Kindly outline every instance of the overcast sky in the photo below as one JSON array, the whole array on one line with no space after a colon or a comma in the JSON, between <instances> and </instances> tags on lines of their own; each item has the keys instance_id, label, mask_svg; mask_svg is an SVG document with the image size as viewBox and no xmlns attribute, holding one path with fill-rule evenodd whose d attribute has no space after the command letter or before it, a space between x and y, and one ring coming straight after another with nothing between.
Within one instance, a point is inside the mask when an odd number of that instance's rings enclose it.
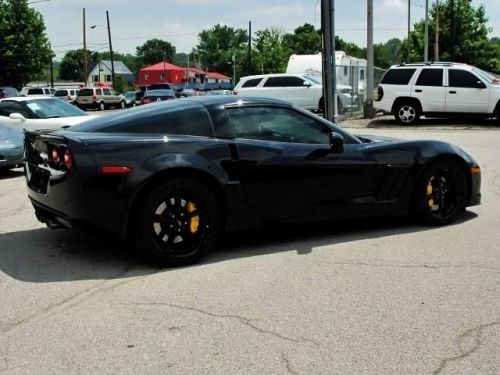
<instances>
[{"instance_id":1,"label":"overcast sky","mask_svg":"<svg viewBox=\"0 0 500 375\"><path fill-rule=\"evenodd\" d=\"M105 11L109 9L113 46L115 51L125 53L135 53L135 47L152 38L160 38L168 41L175 46L177 52L189 52L197 43L197 36L200 31L219 23L236 28L248 28L248 22L252 21L252 31L274 26L285 32L292 32L297 27L307 22L320 27L320 13L319 0L153 0L142 1L121 0L51 0L30 5L43 14L49 38L59 60L67 50L81 48L83 36L82 17L82 9L86 7L88 49L104 51L108 48ZM384 42L393 37L403 38L407 31L407 0L374 0L374 42ZM352 41L362 46L366 46L366 0L336 0L336 34L348 41ZM493 31L490 36L500 36L500 0L472 0L475 6L484 5ZM411 0L412 14L412 23L424 17L424 0ZM90 25L99 25L91 30Z\"/></svg>"}]
</instances>

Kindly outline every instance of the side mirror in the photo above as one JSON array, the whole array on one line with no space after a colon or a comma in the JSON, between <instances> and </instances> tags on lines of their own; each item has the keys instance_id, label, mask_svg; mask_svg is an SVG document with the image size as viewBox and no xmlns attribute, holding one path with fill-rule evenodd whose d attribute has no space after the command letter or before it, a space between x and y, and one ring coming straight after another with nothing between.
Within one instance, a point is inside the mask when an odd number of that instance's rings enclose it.
<instances>
[{"instance_id":1,"label":"side mirror","mask_svg":"<svg viewBox=\"0 0 500 375\"><path fill-rule=\"evenodd\" d=\"M308 81L304 81L303 84L303 86L310 87L311 87L312 84Z\"/></svg>"},{"instance_id":2,"label":"side mirror","mask_svg":"<svg viewBox=\"0 0 500 375\"><path fill-rule=\"evenodd\" d=\"M484 89L488 87L480 80L478 81L477 82L477 87L481 89Z\"/></svg>"},{"instance_id":3,"label":"side mirror","mask_svg":"<svg viewBox=\"0 0 500 375\"><path fill-rule=\"evenodd\" d=\"M331 152L336 153L342 153L344 150L344 145L343 147L344 142L343 137L339 134L335 132L331 132L329 136L329 140Z\"/></svg>"},{"instance_id":4,"label":"side mirror","mask_svg":"<svg viewBox=\"0 0 500 375\"><path fill-rule=\"evenodd\" d=\"M9 116L10 119L15 120L25 121L26 119L22 114L18 113L11 113Z\"/></svg>"}]
</instances>

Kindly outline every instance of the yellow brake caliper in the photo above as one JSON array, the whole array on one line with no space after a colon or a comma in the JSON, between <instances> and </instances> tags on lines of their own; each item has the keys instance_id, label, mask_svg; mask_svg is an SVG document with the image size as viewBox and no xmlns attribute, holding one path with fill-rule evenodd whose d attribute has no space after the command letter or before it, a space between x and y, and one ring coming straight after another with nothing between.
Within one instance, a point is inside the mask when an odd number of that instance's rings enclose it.
<instances>
[{"instance_id":1,"label":"yellow brake caliper","mask_svg":"<svg viewBox=\"0 0 500 375\"><path fill-rule=\"evenodd\" d=\"M197 216L194 216L190 219L189 224L190 232L193 234L197 232L198 231L199 223L199 215L195 215ZM196 206L193 202L188 202L187 209L188 212L191 213L195 211L196 211L197 207Z\"/></svg>"},{"instance_id":2,"label":"yellow brake caliper","mask_svg":"<svg viewBox=\"0 0 500 375\"><path fill-rule=\"evenodd\" d=\"M433 191L432 183L433 182L429 181L427 187L427 196L428 196L432 195ZM432 198L428 200L428 204L430 208L432 208L434 204L434 202Z\"/></svg>"}]
</instances>

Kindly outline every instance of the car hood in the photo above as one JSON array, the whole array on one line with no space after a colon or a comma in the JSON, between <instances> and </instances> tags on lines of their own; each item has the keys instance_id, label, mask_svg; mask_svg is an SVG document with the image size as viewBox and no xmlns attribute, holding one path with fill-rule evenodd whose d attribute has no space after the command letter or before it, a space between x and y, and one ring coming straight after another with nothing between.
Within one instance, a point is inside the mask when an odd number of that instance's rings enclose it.
<instances>
[{"instance_id":1,"label":"car hood","mask_svg":"<svg viewBox=\"0 0 500 375\"><path fill-rule=\"evenodd\" d=\"M357 137L365 143L388 143L405 141L404 139L391 137L383 136L367 135L363 135L359 134L355 136Z\"/></svg>"}]
</instances>

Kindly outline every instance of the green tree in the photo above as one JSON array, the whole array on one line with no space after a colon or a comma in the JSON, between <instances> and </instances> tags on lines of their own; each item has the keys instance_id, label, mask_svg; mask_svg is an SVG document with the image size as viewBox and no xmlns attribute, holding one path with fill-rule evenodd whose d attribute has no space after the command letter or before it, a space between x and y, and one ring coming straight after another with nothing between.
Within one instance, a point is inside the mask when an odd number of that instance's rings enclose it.
<instances>
[{"instance_id":1,"label":"green tree","mask_svg":"<svg viewBox=\"0 0 500 375\"><path fill-rule=\"evenodd\" d=\"M10 85L18 88L43 73L43 69L47 69L50 60L53 56L46 33L44 21L41 15L35 10L29 7L26 0L0 0L0 83Z\"/></svg>"},{"instance_id":2,"label":"green tree","mask_svg":"<svg viewBox=\"0 0 500 375\"><path fill-rule=\"evenodd\" d=\"M306 23L304 25L300 26L295 29L293 34L285 34L283 38L284 46L288 49L290 54L315 54L322 51L321 35L320 31L315 29L313 25Z\"/></svg>"},{"instance_id":3,"label":"green tree","mask_svg":"<svg viewBox=\"0 0 500 375\"><path fill-rule=\"evenodd\" d=\"M471 64L489 70L499 70L500 68L497 50L488 38L488 34L491 30L488 24L484 6L474 7L469 0L454 0L454 23L451 5L451 0L446 0L439 3L439 59L443 61L451 61L455 54L455 61ZM423 61L424 51L425 24L423 20L414 24L414 29L410 34L410 61ZM429 48L428 55L431 60L434 55L434 49L436 25L436 14L437 6L432 4L429 14ZM408 40L404 39L400 47L400 56L401 60L407 61L407 52ZM452 32L452 22L456 31ZM453 33L456 37L453 42ZM453 48L456 49L453 55Z\"/></svg>"},{"instance_id":4,"label":"green tree","mask_svg":"<svg viewBox=\"0 0 500 375\"><path fill-rule=\"evenodd\" d=\"M87 50L87 72L85 72L84 59L84 49L78 49L76 50L72 50L67 52L59 65L59 77L64 80L69 80L86 82L87 77L86 74L89 74L91 67L101 59L102 59L100 53Z\"/></svg>"},{"instance_id":5,"label":"green tree","mask_svg":"<svg viewBox=\"0 0 500 375\"><path fill-rule=\"evenodd\" d=\"M283 35L277 28L269 28L263 30L257 31L253 39L253 58L254 68L253 70L262 74L285 72L290 54L283 42Z\"/></svg>"},{"instance_id":6,"label":"green tree","mask_svg":"<svg viewBox=\"0 0 500 375\"><path fill-rule=\"evenodd\" d=\"M207 69L210 71L214 71L231 76L233 75L233 67L232 63L234 54L237 64L237 76L245 75L247 70L242 63L247 55L246 48L248 41L248 35L246 30L240 29L236 29L223 25L218 24L210 28L204 30L198 34L199 40L194 52L201 63L203 69Z\"/></svg>"},{"instance_id":7,"label":"green tree","mask_svg":"<svg viewBox=\"0 0 500 375\"><path fill-rule=\"evenodd\" d=\"M136 47L136 55L139 62L142 67L154 64L165 60L170 62L174 58L176 51L175 47L167 41L162 40L155 38L145 42L143 45Z\"/></svg>"}]
</instances>

